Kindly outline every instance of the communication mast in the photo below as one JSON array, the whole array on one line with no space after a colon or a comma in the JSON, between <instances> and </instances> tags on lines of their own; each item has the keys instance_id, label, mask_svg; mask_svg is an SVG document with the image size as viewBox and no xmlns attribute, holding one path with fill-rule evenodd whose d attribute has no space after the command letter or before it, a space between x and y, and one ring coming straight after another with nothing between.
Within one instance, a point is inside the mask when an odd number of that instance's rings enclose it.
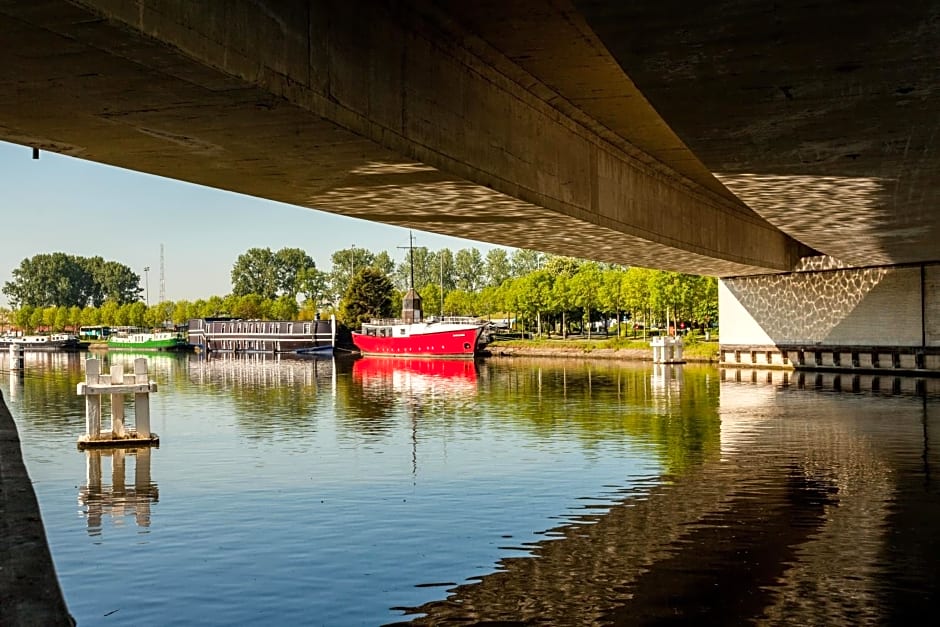
<instances>
[{"instance_id":1,"label":"communication mast","mask_svg":"<svg viewBox=\"0 0 940 627\"><path fill-rule=\"evenodd\" d=\"M162 303L166 302L165 287L165 274L164 251L164 244L160 243L160 281L159 298L159 302Z\"/></svg>"}]
</instances>

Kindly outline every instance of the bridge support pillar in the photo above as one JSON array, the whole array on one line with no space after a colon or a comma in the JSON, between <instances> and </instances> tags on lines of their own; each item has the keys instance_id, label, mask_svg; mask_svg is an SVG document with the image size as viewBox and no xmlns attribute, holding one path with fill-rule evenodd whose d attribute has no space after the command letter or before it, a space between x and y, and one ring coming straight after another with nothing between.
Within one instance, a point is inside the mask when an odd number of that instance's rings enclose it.
<instances>
[{"instance_id":1,"label":"bridge support pillar","mask_svg":"<svg viewBox=\"0 0 940 627\"><path fill-rule=\"evenodd\" d=\"M940 374L940 264L926 264L856 268L840 268L818 264L816 268L782 274L726 278L719 282L720 338L720 360L723 366L907 373L914 374Z\"/></svg>"}]
</instances>

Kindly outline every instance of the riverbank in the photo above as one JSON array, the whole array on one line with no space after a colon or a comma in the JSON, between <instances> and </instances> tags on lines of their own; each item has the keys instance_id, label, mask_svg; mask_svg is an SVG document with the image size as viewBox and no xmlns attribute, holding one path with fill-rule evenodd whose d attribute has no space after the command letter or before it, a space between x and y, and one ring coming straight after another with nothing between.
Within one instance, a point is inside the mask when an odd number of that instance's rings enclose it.
<instances>
[{"instance_id":1,"label":"riverbank","mask_svg":"<svg viewBox=\"0 0 940 627\"><path fill-rule=\"evenodd\" d=\"M69 613L56 575L32 482L23 461L18 433L15 423L0 393L0 602L0 625L75 625Z\"/></svg>"},{"instance_id":2,"label":"riverbank","mask_svg":"<svg viewBox=\"0 0 940 627\"><path fill-rule=\"evenodd\" d=\"M559 340L516 340L491 342L485 349L485 354L496 357L512 357L516 356L537 357L622 360L627 361L652 361L652 349L647 342L635 341L625 342L621 340ZM714 341L706 342L701 341L684 345L683 356L684 361L694 363L719 363L718 343Z\"/></svg>"}]
</instances>

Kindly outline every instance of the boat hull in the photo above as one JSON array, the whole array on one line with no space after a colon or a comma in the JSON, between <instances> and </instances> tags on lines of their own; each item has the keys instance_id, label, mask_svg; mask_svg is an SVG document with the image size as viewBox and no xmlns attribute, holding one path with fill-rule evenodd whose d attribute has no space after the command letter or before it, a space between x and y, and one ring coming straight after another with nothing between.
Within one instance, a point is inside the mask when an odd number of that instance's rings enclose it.
<instances>
[{"instance_id":1,"label":"boat hull","mask_svg":"<svg viewBox=\"0 0 940 627\"><path fill-rule=\"evenodd\" d=\"M374 356L446 358L473 358L477 353L477 343L480 332L480 328L460 329L409 335L404 337L385 337L369 335L356 332L352 333L353 342L363 355Z\"/></svg>"},{"instance_id":2,"label":"boat hull","mask_svg":"<svg viewBox=\"0 0 940 627\"><path fill-rule=\"evenodd\" d=\"M140 342L132 342L108 341L108 350L145 350L168 351L184 351L190 348L186 340L180 339L173 339L171 340L152 340Z\"/></svg>"},{"instance_id":3,"label":"boat hull","mask_svg":"<svg viewBox=\"0 0 940 627\"><path fill-rule=\"evenodd\" d=\"M35 339L41 336L26 336L28 337L10 338L4 338L0 339L0 351L9 350L10 345L20 346L26 351L75 351L80 350L81 346L77 338L71 337L60 339Z\"/></svg>"}]
</instances>

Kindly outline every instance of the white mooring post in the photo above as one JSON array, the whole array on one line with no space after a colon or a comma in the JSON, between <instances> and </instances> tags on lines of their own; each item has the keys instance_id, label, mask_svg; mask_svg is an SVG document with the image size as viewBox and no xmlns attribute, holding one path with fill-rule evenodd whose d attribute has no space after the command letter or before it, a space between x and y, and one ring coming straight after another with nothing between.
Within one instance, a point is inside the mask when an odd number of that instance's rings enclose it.
<instances>
[{"instance_id":1,"label":"white mooring post","mask_svg":"<svg viewBox=\"0 0 940 627\"><path fill-rule=\"evenodd\" d=\"M151 434L150 430L149 391L135 393L135 418L137 434L139 438L150 438ZM134 364L135 379L136 383L145 385L149 383L148 376L147 362L146 358L136 358ZM156 391L155 384L152 391Z\"/></svg>"},{"instance_id":2,"label":"white mooring post","mask_svg":"<svg viewBox=\"0 0 940 627\"><path fill-rule=\"evenodd\" d=\"M651 338L651 345L653 353L653 362L657 364L665 364L684 363L682 352L682 337L660 336Z\"/></svg>"},{"instance_id":3,"label":"white mooring post","mask_svg":"<svg viewBox=\"0 0 940 627\"><path fill-rule=\"evenodd\" d=\"M86 434L78 439L79 449L91 446L126 446L130 447L158 445L159 439L150 429L149 394L157 391L156 383L148 379L147 358L137 358L134 364L134 373L128 381L121 366L112 366L108 375L100 374L101 365L98 359L86 359L86 381L77 385L77 394L85 396L86 401ZM101 432L101 399L103 395L110 395L112 424L109 432ZM130 430L125 425L124 396L134 393L136 429Z\"/></svg>"},{"instance_id":4,"label":"white mooring post","mask_svg":"<svg viewBox=\"0 0 940 627\"><path fill-rule=\"evenodd\" d=\"M122 438L125 436L124 413L124 395L120 393L112 393L111 398L112 426L111 430L114 438ZM123 385L124 381L124 374L121 365L112 365L110 369L110 381L112 385Z\"/></svg>"},{"instance_id":5,"label":"white mooring post","mask_svg":"<svg viewBox=\"0 0 940 627\"><path fill-rule=\"evenodd\" d=\"M9 370L12 372L22 372L25 367L25 350L22 345L14 344L9 345Z\"/></svg>"},{"instance_id":6,"label":"white mooring post","mask_svg":"<svg viewBox=\"0 0 940 627\"><path fill-rule=\"evenodd\" d=\"M101 435L101 400L100 395L96 394L86 395L86 436L90 439L98 440ZM86 362L86 372L85 383L86 387L99 385L100 363L99 359L88 359ZM79 383L78 394L83 395L82 384Z\"/></svg>"}]
</instances>

